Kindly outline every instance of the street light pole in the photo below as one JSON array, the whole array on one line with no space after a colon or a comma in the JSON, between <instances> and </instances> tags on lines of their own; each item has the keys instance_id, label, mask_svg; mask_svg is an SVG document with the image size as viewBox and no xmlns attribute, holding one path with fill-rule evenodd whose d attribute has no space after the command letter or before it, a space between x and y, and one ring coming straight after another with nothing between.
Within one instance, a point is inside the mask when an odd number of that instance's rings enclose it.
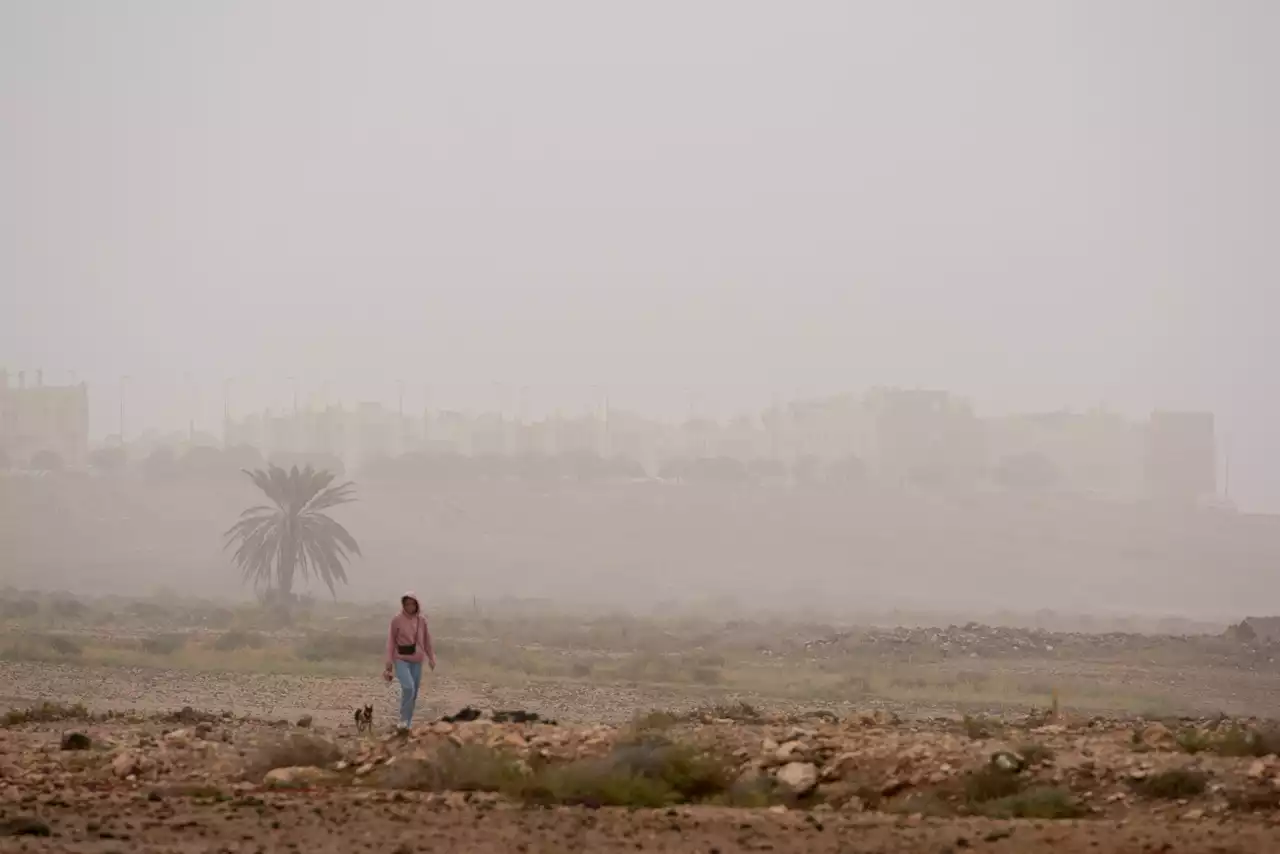
<instances>
[{"instance_id":1,"label":"street light pole","mask_svg":"<svg viewBox=\"0 0 1280 854\"><path fill-rule=\"evenodd\" d=\"M231 378L224 378L223 383L223 407L224 411L223 426L223 447L225 451L229 446L230 422L229 401L230 387L232 382Z\"/></svg>"},{"instance_id":2,"label":"street light pole","mask_svg":"<svg viewBox=\"0 0 1280 854\"><path fill-rule=\"evenodd\" d=\"M119 434L121 447L125 446L125 407L126 385L131 378L127 375L122 375L119 382Z\"/></svg>"}]
</instances>

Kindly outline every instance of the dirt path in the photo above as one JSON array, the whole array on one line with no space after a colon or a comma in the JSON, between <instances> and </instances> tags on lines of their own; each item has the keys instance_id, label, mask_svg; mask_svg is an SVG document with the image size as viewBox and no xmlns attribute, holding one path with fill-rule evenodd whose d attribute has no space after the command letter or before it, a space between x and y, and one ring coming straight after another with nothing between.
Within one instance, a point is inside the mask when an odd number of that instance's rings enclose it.
<instances>
[{"instance_id":1,"label":"dirt path","mask_svg":"<svg viewBox=\"0 0 1280 854\"><path fill-rule=\"evenodd\" d=\"M376 668L366 677L309 676L292 674L216 673L174 670L0 662L0 685L7 698L6 708L45 700L82 703L95 710L169 710L188 706L208 710L227 710L261 717L292 719L310 713L319 723L334 725L347 722L354 707L373 702L378 720L393 721L398 707L399 687L382 681ZM439 717L469 704L500 708L524 708L562 721L618 723L631 720L639 712L655 709L688 709L725 699L726 693L683 686L617 685L531 679L524 682L498 685L436 672L427 676L417 712L421 721ZM752 703L780 711L796 711L812 705L747 696ZM888 706L879 702L861 702L856 708ZM853 704L832 704L832 709L854 708Z\"/></svg>"},{"instance_id":2,"label":"dirt path","mask_svg":"<svg viewBox=\"0 0 1280 854\"><path fill-rule=\"evenodd\" d=\"M533 854L574 851L603 852L667 851L678 852L784 851L898 854L922 852L1025 852L1053 850L1056 854L1167 852L1171 854L1254 854L1280 849L1280 828L1264 823L1184 824L1143 817L1126 821L1055 823L929 820L875 816L815 815L693 808L664 811L587 810L579 809L531 810L469 806L460 797L327 792L313 795L277 795L203 806L186 799L148 800L146 796L120 797L107 793L44 805L42 817L53 836L0 838L0 850L54 852L343 852L517 852ZM15 815L11 807L0 823Z\"/></svg>"}]
</instances>

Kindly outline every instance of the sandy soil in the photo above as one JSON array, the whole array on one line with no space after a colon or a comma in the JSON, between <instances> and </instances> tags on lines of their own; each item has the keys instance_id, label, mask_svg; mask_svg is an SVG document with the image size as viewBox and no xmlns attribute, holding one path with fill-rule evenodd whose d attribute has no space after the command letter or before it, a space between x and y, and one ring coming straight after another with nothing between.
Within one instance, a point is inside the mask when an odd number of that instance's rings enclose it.
<instances>
[{"instance_id":1,"label":"sandy soil","mask_svg":"<svg viewBox=\"0 0 1280 854\"><path fill-rule=\"evenodd\" d=\"M325 792L299 795L273 794L264 798L201 806L186 799L100 793L45 806L40 812L53 837L0 837L0 850L62 852L232 852L298 851L321 852L519 852L523 853L668 851L676 852L784 851L899 854L922 852L1028 852L1052 850L1061 854L1165 852L1184 854L1262 854L1280 847L1280 827L1258 821L1187 825L1156 819L1060 823L920 819L687 808L665 811L588 810L576 809L532 810L473 807L446 797Z\"/></svg>"}]
</instances>

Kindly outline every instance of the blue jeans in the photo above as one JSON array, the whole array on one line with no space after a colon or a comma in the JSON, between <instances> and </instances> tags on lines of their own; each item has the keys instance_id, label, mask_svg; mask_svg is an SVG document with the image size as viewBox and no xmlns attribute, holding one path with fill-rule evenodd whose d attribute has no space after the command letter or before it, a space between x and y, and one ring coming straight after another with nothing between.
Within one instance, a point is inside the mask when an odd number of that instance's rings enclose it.
<instances>
[{"instance_id":1,"label":"blue jeans","mask_svg":"<svg viewBox=\"0 0 1280 854\"><path fill-rule=\"evenodd\" d=\"M410 662L396 659L394 663L394 671L402 690L400 708L400 724L407 727L412 724L412 719L421 682L422 662Z\"/></svg>"}]
</instances>

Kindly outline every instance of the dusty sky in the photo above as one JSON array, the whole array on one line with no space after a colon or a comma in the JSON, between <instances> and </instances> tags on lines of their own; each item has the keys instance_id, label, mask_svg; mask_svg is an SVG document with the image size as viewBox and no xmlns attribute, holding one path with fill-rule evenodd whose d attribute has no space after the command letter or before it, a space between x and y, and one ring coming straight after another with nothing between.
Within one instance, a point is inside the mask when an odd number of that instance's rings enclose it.
<instances>
[{"instance_id":1,"label":"dusty sky","mask_svg":"<svg viewBox=\"0 0 1280 854\"><path fill-rule=\"evenodd\" d=\"M646 2L217 2L5 0L0 6L0 364L92 383L95 436L115 431L118 377L132 376L130 423L217 422L223 377L233 377L240 406L284 401L289 377L344 398L394 400L399 378L417 407L429 382L442 405L488 395L494 381L531 386L535 406L580 405L590 385L607 385L618 404L681 415L693 386L707 412L728 412L784 395L902 384L946 387L972 396L985 411L1104 404L1139 414L1152 406L1215 408L1233 447L1235 494L1246 503L1280 510L1280 405L1272 372L1280 347L1266 335L1276 313L1280 260L1265 244L1280 223L1280 4L1270 0L1002 0L915 2L650 0ZM200 402L174 404L190 385Z\"/></svg>"}]
</instances>

